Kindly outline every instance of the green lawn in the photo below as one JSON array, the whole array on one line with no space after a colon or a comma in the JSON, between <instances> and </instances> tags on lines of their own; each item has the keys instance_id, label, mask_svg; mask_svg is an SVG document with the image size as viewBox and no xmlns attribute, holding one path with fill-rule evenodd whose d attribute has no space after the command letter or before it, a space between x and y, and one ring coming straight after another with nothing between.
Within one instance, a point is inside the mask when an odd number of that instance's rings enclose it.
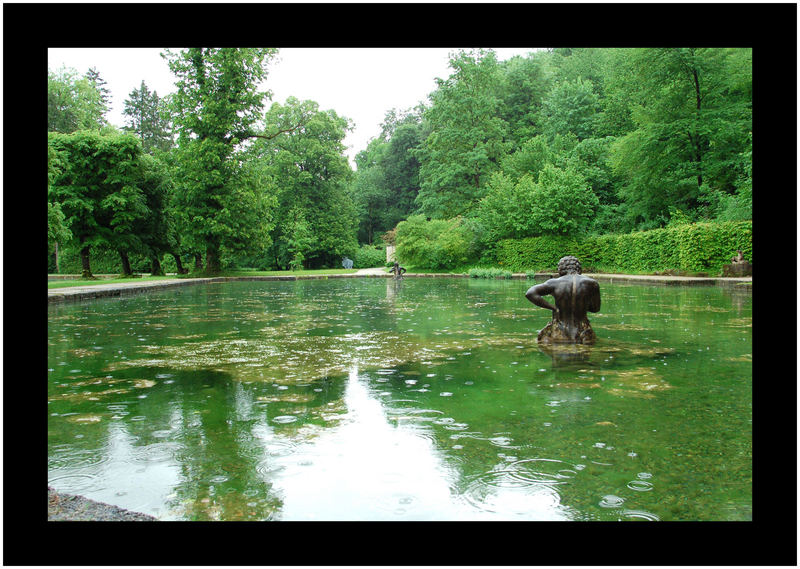
<instances>
[{"instance_id":1,"label":"green lawn","mask_svg":"<svg viewBox=\"0 0 800 569\"><path fill-rule=\"evenodd\" d=\"M80 279L68 280L48 281L48 289L106 284L124 283L154 281L179 278L190 278L195 277L202 278L206 276L201 274L199 275L183 275L179 277L175 275L167 276L144 276L140 278L100 278L93 280ZM247 270L243 271L239 270L225 271L219 275L220 277L251 276L320 275L329 274L351 274L357 272L357 269L319 269L317 270L285 271L263 271Z\"/></svg>"},{"instance_id":2,"label":"green lawn","mask_svg":"<svg viewBox=\"0 0 800 569\"><path fill-rule=\"evenodd\" d=\"M225 271L219 276L287 276L337 274L349 274L356 273L358 269L317 269L315 270L285 271L276 271L238 270Z\"/></svg>"},{"instance_id":3,"label":"green lawn","mask_svg":"<svg viewBox=\"0 0 800 569\"><path fill-rule=\"evenodd\" d=\"M174 279L177 276L144 276L140 278L100 278L92 280L83 279L48 281L48 289L81 286L87 286L105 284L140 282Z\"/></svg>"}]
</instances>

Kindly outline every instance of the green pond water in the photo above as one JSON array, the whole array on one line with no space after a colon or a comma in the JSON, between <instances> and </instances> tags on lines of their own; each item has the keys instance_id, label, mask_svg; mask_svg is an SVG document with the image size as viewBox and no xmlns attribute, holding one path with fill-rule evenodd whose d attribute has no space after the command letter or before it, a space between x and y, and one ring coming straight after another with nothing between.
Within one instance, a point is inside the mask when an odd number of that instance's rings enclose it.
<instances>
[{"instance_id":1,"label":"green pond water","mask_svg":"<svg viewBox=\"0 0 800 569\"><path fill-rule=\"evenodd\" d=\"M752 298L749 292L716 287L645 286L601 283L602 308L589 318L599 340L595 346L548 352L537 346L536 335L551 315L523 297L531 281L411 278L400 281L364 278L275 282L227 282L75 304L51 305L48 310L48 483L55 489L156 516L163 520L752 520Z\"/></svg>"}]
</instances>

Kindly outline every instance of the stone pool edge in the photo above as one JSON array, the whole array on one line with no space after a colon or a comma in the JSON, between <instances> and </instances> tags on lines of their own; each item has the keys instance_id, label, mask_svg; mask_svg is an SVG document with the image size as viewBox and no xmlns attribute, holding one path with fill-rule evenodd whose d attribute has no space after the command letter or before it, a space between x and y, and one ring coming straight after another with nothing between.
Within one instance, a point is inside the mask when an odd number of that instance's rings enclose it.
<instances>
[{"instance_id":1,"label":"stone pool edge","mask_svg":"<svg viewBox=\"0 0 800 569\"><path fill-rule=\"evenodd\" d=\"M230 281L277 281L320 280L350 278L390 278L391 273L384 274L352 274L306 275L243 276L229 277L187 278L156 281L89 285L48 290L48 303L91 300L99 298L126 296L148 291L195 284L205 284ZM748 288L752 286L752 277L733 278L713 277L686 277L587 273L586 275L601 281L624 283L673 285L705 285L732 286L741 285ZM433 273L406 273L403 278L470 278L465 274ZM554 273L535 273L534 279L545 279L558 276ZM527 279L526 273L514 273L512 279Z\"/></svg>"}]
</instances>

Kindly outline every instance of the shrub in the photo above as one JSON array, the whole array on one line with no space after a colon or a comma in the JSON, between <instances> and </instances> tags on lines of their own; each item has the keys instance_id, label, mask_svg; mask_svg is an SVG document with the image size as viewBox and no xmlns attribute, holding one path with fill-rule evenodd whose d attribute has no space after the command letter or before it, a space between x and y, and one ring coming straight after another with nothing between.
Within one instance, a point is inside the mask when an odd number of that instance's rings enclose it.
<instances>
[{"instance_id":1,"label":"shrub","mask_svg":"<svg viewBox=\"0 0 800 569\"><path fill-rule=\"evenodd\" d=\"M423 215L415 215L398 224L396 231L396 257L401 264L430 269L451 269L467 263L475 254L474 237L472 233L462 222L461 218L445 220L427 220Z\"/></svg>"},{"instance_id":2,"label":"shrub","mask_svg":"<svg viewBox=\"0 0 800 569\"><path fill-rule=\"evenodd\" d=\"M468 274L470 278L485 278L489 279L496 278L511 279L513 274L509 271L497 268L485 268L475 267L468 270Z\"/></svg>"},{"instance_id":3,"label":"shrub","mask_svg":"<svg viewBox=\"0 0 800 569\"><path fill-rule=\"evenodd\" d=\"M354 260L354 268L363 268L380 267L386 265L386 252L385 247L363 244L356 252Z\"/></svg>"}]
</instances>

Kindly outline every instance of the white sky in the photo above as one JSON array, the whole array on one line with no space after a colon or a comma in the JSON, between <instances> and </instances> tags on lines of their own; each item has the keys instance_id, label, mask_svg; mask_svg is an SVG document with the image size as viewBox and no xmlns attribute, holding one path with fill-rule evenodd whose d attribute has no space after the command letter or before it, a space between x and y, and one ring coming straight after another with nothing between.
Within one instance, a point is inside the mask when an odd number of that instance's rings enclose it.
<instances>
[{"instance_id":1,"label":"white sky","mask_svg":"<svg viewBox=\"0 0 800 569\"><path fill-rule=\"evenodd\" d=\"M354 129L344 140L351 163L355 155L365 148L370 139L378 136L385 112L393 108L404 110L423 102L436 87L435 78L449 77L448 56L452 50L447 48L281 48L277 59L271 62L265 87L273 92L272 101L284 103L288 96L317 101L321 110L332 109L354 122ZM48 52L48 68L54 71L64 66L73 68L83 75L90 67L95 67L111 92L111 110L106 117L118 128L125 124L122 113L125 101L133 89L138 88L142 80L162 97L174 90L173 77L165 60L160 57L161 49L143 48L50 48ZM497 48L495 52L501 61L515 55L525 55L537 48Z\"/></svg>"}]
</instances>

